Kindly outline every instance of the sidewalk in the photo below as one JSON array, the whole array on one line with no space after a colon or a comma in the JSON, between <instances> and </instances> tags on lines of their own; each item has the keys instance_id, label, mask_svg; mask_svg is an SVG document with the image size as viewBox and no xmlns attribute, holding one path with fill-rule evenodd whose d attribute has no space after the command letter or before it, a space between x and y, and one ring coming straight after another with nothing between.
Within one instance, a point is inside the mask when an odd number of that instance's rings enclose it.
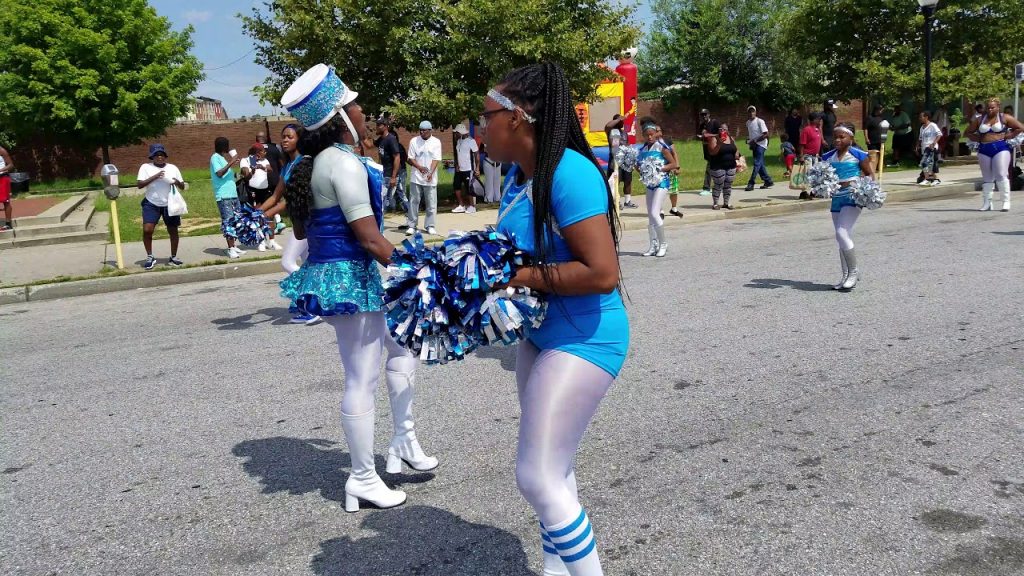
<instances>
[{"instance_id":1,"label":"sidewalk","mask_svg":"<svg viewBox=\"0 0 1024 576\"><path fill-rule=\"evenodd\" d=\"M17 285L63 277L89 276L96 274L105 266L115 266L115 252L113 244L89 243L17 248L0 252L0 285ZM664 207L667 225L672 226L730 218L764 216L807 210L827 209L823 200L802 201L798 199L799 191L788 189L788 182L780 181L770 189L745 192L741 183L738 190L734 190L731 202L737 207L734 211L713 211L711 196L699 196L699 191L682 192L679 196L679 205L686 217L679 218L668 215L668 201ZM934 187L920 187L915 184L917 173L909 170L885 175L882 183L895 202L967 192L965 184L972 185L979 177L977 166L950 167L941 171L942 185ZM178 255L186 264L210 263L233 264L280 255L278 251L259 252L252 248L239 260L229 260L224 253L226 243L220 235L181 238ZM437 215L437 229L444 236L450 230L474 231L496 222L498 205L484 205L474 214L453 214L448 210ZM624 230L641 230L647 228L647 214L643 195L634 198L640 208L621 210L620 217ZM147 256L141 242L123 245L125 269L130 272L146 273L140 268ZM404 215L388 214L385 218L385 236L397 245L407 237L397 228L405 223ZM169 240L154 240L154 252L159 261L158 267L166 267L166 260L169 256ZM287 229L278 241L283 244L292 236ZM435 240L442 240L443 236L435 236Z\"/></svg>"}]
</instances>

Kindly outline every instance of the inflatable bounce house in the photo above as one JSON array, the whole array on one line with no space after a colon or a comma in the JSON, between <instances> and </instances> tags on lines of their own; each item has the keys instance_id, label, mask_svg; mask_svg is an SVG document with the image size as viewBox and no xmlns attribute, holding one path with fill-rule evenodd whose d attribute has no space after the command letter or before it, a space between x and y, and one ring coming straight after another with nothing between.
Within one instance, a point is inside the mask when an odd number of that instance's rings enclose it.
<instances>
[{"instance_id":1,"label":"inflatable bounce house","mask_svg":"<svg viewBox=\"0 0 1024 576\"><path fill-rule=\"evenodd\" d=\"M627 50L614 70L618 78L597 85L597 100L592 103L580 103L575 107L581 127L597 158L603 165L607 165L609 150L607 136L604 130L606 124L617 114L624 116L624 130L627 135L629 144L636 144L640 136L637 121L638 86L637 81L637 68L633 61L636 52L635 48Z\"/></svg>"}]
</instances>

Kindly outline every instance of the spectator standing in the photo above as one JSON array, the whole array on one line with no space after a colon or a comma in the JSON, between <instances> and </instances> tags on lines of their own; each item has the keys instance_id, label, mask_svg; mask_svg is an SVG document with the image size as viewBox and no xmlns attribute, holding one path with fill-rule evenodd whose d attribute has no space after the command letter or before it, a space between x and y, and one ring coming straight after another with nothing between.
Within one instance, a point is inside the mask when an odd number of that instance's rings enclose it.
<instances>
[{"instance_id":1,"label":"spectator standing","mask_svg":"<svg viewBox=\"0 0 1024 576\"><path fill-rule=\"evenodd\" d=\"M800 136L800 149L804 160L811 159L817 159L821 155L823 141L821 131L822 119L819 113L811 114L809 123L802 129Z\"/></svg>"},{"instance_id":2,"label":"spectator standing","mask_svg":"<svg viewBox=\"0 0 1024 576\"><path fill-rule=\"evenodd\" d=\"M404 185L404 175L405 169L402 163L402 153L401 146L396 135L392 132L390 118L380 118L376 123L376 132L377 138L374 143L377 149L380 162L382 166L387 189L383 201L384 210L391 209L408 213L408 202L405 196Z\"/></svg>"},{"instance_id":3,"label":"spectator standing","mask_svg":"<svg viewBox=\"0 0 1024 576\"><path fill-rule=\"evenodd\" d=\"M226 225L228 219L241 209L232 167L239 163L240 159L235 151L230 149L229 140L225 137L217 137L214 143L215 150L210 160L211 182L221 219L221 228L225 238L227 246L226 255L233 259L238 258L246 252L236 247L233 235L228 233Z\"/></svg>"},{"instance_id":4,"label":"spectator standing","mask_svg":"<svg viewBox=\"0 0 1024 576\"><path fill-rule=\"evenodd\" d=\"M13 210L11 200L11 182L10 173L14 167L13 161L9 153L6 148L0 146L0 204L2 204L4 209L5 221L0 227L0 231L4 231L11 230L13 225Z\"/></svg>"},{"instance_id":5,"label":"spectator standing","mask_svg":"<svg viewBox=\"0 0 1024 576\"><path fill-rule=\"evenodd\" d=\"M639 206L632 201L632 185L633 175L632 170L626 170L618 166L614 159L619 147L630 146L628 139L628 134L625 129L625 118L616 113L611 121L605 125L605 132L609 142L609 167L614 166L618 170L619 178L623 188L623 200L621 208L626 209L633 209ZM610 170L608 176L610 177Z\"/></svg>"},{"instance_id":6,"label":"spectator standing","mask_svg":"<svg viewBox=\"0 0 1024 576\"><path fill-rule=\"evenodd\" d=\"M951 126L948 113L947 106L943 103L934 113L933 120L942 133L938 145L938 159L941 163L944 159L946 144Z\"/></svg>"},{"instance_id":7,"label":"spectator standing","mask_svg":"<svg viewBox=\"0 0 1024 576\"><path fill-rule=\"evenodd\" d=\"M796 157L796 148L790 140L788 133L783 132L780 136L781 159L786 167L784 175L787 178L791 177L792 172Z\"/></svg>"},{"instance_id":8,"label":"spectator standing","mask_svg":"<svg viewBox=\"0 0 1024 576\"><path fill-rule=\"evenodd\" d=\"M788 137L788 141L795 147L799 145L800 139L800 134L803 123L803 119L797 108L791 108L784 122L784 129L785 133Z\"/></svg>"},{"instance_id":9,"label":"spectator standing","mask_svg":"<svg viewBox=\"0 0 1024 576\"><path fill-rule=\"evenodd\" d=\"M713 184L713 210L725 209L733 210L730 199L737 168L737 158L739 154L737 147L729 132L728 124L721 124L716 135L708 138L709 161Z\"/></svg>"},{"instance_id":10,"label":"spectator standing","mask_svg":"<svg viewBox=\"0 0 1024 576\"><path fill-rule=\"evenodd\" d=\"M909 116L899 104L893 108L893 115L889 125L894 134L893 152L894 160L893 167L897 166L906 156L910 155L913 144L912 124Z\"/></svg>"},{"instance_id":11,"label":"spectator standing","mask_svg":"<svg viewBox=\"0 0 1024 576\"><path fill-rule=\"evenodd\" d=\"M706 196L711 194L711 189L712 179L710 171L708 144L707 136L715 136L719 125L717 121L711 118L709 109L703 108L699 114L699 121L697 131L697 137L702 143L702 147L703 157L706 164L702 189L700 193L701 196Z\"/></svg>"},{"instance_id":12,"label":"spectator standing","mask_svg":"<svg viewBox=\"0 0 1024 576\"><path fill-rule=\"evenodd\" d=\"M485 193L484 203L499 203L501 199L501 163L495 161L491 159L486 146L486 139L480 145L480 155L483 174Z\"/></svg>"},{"instance_id":13,"label":"spectator standing","mask_svg":"<svg viewBox=\"0 0 1024 576\"><path fill-rule=\"evenodd\" d=\"M767 189L774 185L765 165L765 156L769 143L768 129L765 121L757 116L756 106L748 106L749 118L746 123L748 143L751 149L754 163L749 180L745 189L747 191L753 190L759 175L763 182L761 189Z\"/></svg>"},{"instance_id":14,"label":"spectator standing","mask_svg":"<svg viewBox=\"0 0 1024 576\"><path fill-rule=\"evenodd\" d=\"M884 120L882 114L883 108L880 104L873 107L871 114L865 121L863 130L868 149L881 151L882 142L882 123Z\"/></svg>"},{"instance_id":15,"label":"spectator standing","mask_svg":"<svg viewBox=\"0 0 1024 576\"><path fill-rule=\"evenodd\" d=\"M285 156L279 144L272 142L263 131L259 131L256 136L256 142L264 146L266 153L266 158L270 164L271 170L268 174L269 187L271 191L276 190L277 183L280 174L285 162Z\"/></svg>"},{"instance_id":16,"label":"spectator standing","mask_svg":"<svg viewBox=\"0 0 1024 576\"><path fill-rule=\"evenodd\" d=\"M937 177L939 169L938 163L939 147L939 141L942 134L937 124L931 120L930 112L924 111L919 114L920 127L918 143L915 148L921 157L920 163L921 171L917 180L917 184L936 185L941 182Z\"/></svg>"},{"instance_id":17,"label":"spectator standing","mask_svg":"<svg viewBox=\"0 0 1024 576\"><path fill-rule=\"evenodd\" d=\"M456 213L467 213L471 214L476 212L475 197L471 192L472 180L475 176L479 176L480 169L478 159L479 148L475 139L470 137L468 128L461 124L455 127L454 131L458 138L455 148L455 170L453 186L458 204L451 212Z\"/></svg>"},{"instance_id":18,"label":"spectator standing","mask_svg":"<svg viewBox=\"0 0 1024 576\"><path fill-rule=\"evenodd\" d=\"M174 186L183 191L184 185L181 173L176 166L167 162L168 156L163 144L155 143L149 146L149 162L140 166L137 177L137 187L145 190L145 195L141 203L143 219L143 243L147 253L147 258L143 266L147 270L153 269L157 261L153 254L152 242L156 225L162 217L170 238L171 254L167 264L176 267L184 263L176 257L179 243L179 228L181 220L180 216L169 216L168 211L169 198Z\"/></svg>"},{"instance_id":19,"label":"spectator standing","mask_svg":"<svg viewBox=\"0 0 1024 576\"><path fill-rule=\"evenodd\" d=\"M672 152L673 156L676 160L677 167L670 172L670 185L668 191L670 202L670 214L680 218L684 217L683 212L678 209L679 179L680 170L679 165L680 162L678 153L671 138L664 135L662 128L659 125L658 132L658 137L663 146ZM664 214L660 215L664 220Z\"/></svg>"},{"instance_id":20,"label":"spectator standing","mask_svg":"<svg viewBox=\"0 0 1024 576\"><path fill-rule=\"evenodd\" d=\"M425 229L428 234L436 235L437 188L438 180L437 168L442 158L442 148L440 140L432 135L432 124L428 121L422 121L419 126L419 134L411 139L408 148L408 164L414 168L411 176L411 180L407 228L406 235L411 235L416 232L418 224L418 210L421 196L424 200L426 213L425 220Z\"/></svg>"},{"instance_id":21,"label":"spectator standing","mask_svg":"<svg viewBox=\"0 0 1024 576\"><path fill-rule=\"evenodd\" d=\"M822 152L827 152L833 148L834 136L834 130L837 120L835 112L835 101L830 99L825 101L823 106L821 131L823 140L823 148Z\"/></svg>"}]
</instances>

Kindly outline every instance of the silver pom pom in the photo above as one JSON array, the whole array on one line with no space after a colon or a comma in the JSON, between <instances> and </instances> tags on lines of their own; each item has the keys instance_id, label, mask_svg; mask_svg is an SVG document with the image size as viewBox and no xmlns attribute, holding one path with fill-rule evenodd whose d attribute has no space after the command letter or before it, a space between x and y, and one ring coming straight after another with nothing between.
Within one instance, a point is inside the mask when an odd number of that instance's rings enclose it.
<instances>
[{"instance_id":1,"label":"silver pom pom","mask_svg":"<svg viewBox=\"0 0 1024 576\"><path fill-rule=\"evenodd\" d=\"M648 188L659 188L667 175L662 169L665 165L665 161L661 158L654 157L650 157L643 160L640 164L640 173L642 183Z\"/></svg>"},{"instance_id":2,"label":"silver pom pom","mask_svg":"<svg viewBox=\"0 0 1024 576\"><path fill-rule=\"evenodd\" d=\"M968 141L967 144L968 148L972 153L977 152L977 151L979 147L979 143L974 141Z\"/></svg>"},{"instance_id":3,"label":"silver pom pom","mask_svg":"<svg viewBox=\"0 0 1024 576\"><path fill-rule=\"evenodd\" d=\"M631 172L636 168L638 155L637 149L630 145L620 145L615 155L615 160L616 164L620 169Z\"/></svg>"},{"instance_id":4,"label":"silver pom pom","mask_svg":"<svg viewBox=\"0 0 1024 576\"><path fill-rule=\"evenodd\" d=\"M884 191L882 191L878 182L868 177L860 177L854 183L852 189L852 196L857 206L871 210L879 209L885 202L887 195Z\"/></svg>"},{"instance_id":5,"label":"silver pom pom","mask_svg":"<svg viewBox=\"0 0 1024 576\"><path fill-rule=\"evenodd\" d=\"M830 198L839 191L840 186L836 172L829 162L817 162L807 170L806 178L810 188L810 195L817 198Z\"/></svg>"},{"instance_id":6,"label":"silver pom pom","mask_svg":"<svg viewBox=\"0 0 1024 576\"><path fill-rule=\"evenodd\" d=\"M1016 147L1021 146L1024 142L1024 131L1011 138L1006 140L1006 143L1011 147Z\"/></svg>"}]
</instances>

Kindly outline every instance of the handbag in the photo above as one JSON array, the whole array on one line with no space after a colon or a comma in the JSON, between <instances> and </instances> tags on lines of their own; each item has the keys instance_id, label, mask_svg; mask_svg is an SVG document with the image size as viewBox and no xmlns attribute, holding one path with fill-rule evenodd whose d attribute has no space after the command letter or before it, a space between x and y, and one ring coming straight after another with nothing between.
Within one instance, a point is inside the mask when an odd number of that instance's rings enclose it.
<instances>
[{"instance_id":1,"label":"handbag","mask_svg":"<svg viewBox=\"0 0 1024 576\"><path fill-rule=\"evenodd\" d=\"M169 216L179 216L187 214L188 212L187 204L183 197L175 186L171 186L171 191L168 197L168 201L167 208Z\"/></svg>"},{"instance_id":2,"label":"handbag","mask_svg":"<svg viewBox=\"0 0 1024 576\"><path fill-rule=\"evenodd\" d=\"M747 169L747 164L744 156L738 155L736 159L737 168L736 169L736 173L741 173Z\"/></svg>"},{"instance_id":3,"label":"handbag","mask_svg":"<svg viewBox=\"0 0 1024 576\"><path fill-rule=\"evenodd\" d=\"M474 176L470 181L470 193L478 199L483 200L486 196L486 189L484 185L478 177Z\"/></svg>"}]
</instances>

